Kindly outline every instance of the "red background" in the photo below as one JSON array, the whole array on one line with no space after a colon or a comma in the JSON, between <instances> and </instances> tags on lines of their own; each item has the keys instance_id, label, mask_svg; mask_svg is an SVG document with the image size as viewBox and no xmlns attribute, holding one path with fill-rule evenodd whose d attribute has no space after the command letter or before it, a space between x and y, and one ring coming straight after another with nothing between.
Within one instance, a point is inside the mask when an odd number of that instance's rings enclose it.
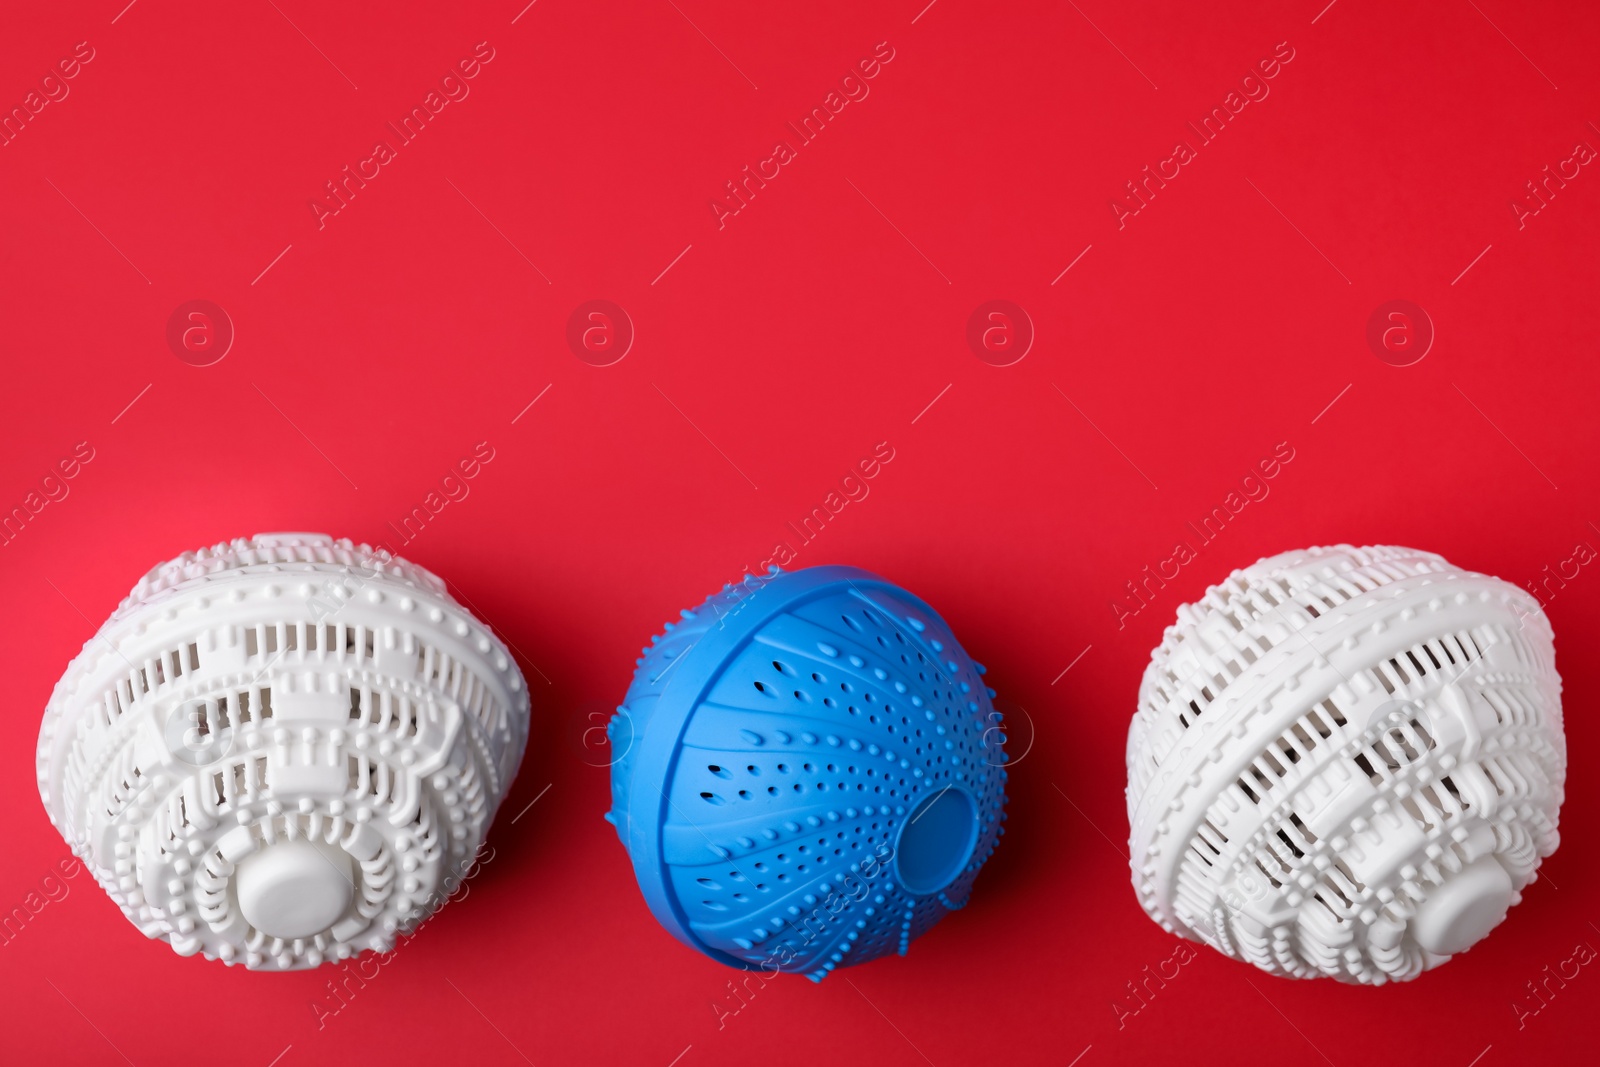
<instances>
[{"instance_id":1,"label":"red background","mask_svg":"<svg viewBox=\"0 0 1600 1067\"><path fill-rule=\"evenodd\" d=\"M1521 229L1509 202L1581 141L1600 147L1599 10L1580 4L1446 3L983 4L958 0L763 5L722 0L339 5L101 0L4 14L0 103L11 109L82 39L96 56L0 153L5 386L0 392L0 505L9 512L82 440L95 459L0 552L7 668L0 908L20 906L67 850L45 819L32 779L37 720L62 669L143 571L182 550L260 531L310 529L379 542L481 440L496 452L470 489L400 551L445 576L518 651L535 693L530 750L467 900L447 909L319 1030L312 1005L333 973L255 974L177 955L139 936L84 874L0 950L6 1062L312 1064L373 1060L565 1063L1048 1063L1197 1062L1587 1063L1600 979L1585 970L1519 1030L1514 1001L1582 941L1596 946L1595 638L1600 575L1588 566L1551 598L1573 761L1562 847L1501 930L1469 954L1407 986L1374 990L1273 979L1206 949L1121 1029L1114 1002L1178 944L1139 912L1126 872L1123 743L1144 662L1178 604L1263 554L1316 543L1402 542L1526 585L1600 538L1593 350L1600 177L1587 167ZM677 944L653 923L607 824L608 777L584 733L621 699L638 649L664 621L759 560L881 440L897 456L795 563L856 563L899 581L940 608L1014 712L1009 832L969 906L896 959L769 985L717 1026L730 972ZM884 40L895 56L819 138L720 230L708 203ZM419 137L320 229L307 204L483 40L496 56ZM1199 558L1121 629L1110 603L1282 441L1296 457ZM1282 42L1295 59L1122 230L1108 202ZM1438 335L1426 359L1402 369L1378 360L1364 340L1369 314L1396 297L1425 307ZM600 369L567 350L567 316L596 297L625 307L638 335L626 359ZM990 298L1023 306L1038 336L1022 362L994 368L967 348L967 316ZM224 307L238 337L215 366L188 366L166 346L167 317L192 298Z\"/></svg>"}]
</instances>

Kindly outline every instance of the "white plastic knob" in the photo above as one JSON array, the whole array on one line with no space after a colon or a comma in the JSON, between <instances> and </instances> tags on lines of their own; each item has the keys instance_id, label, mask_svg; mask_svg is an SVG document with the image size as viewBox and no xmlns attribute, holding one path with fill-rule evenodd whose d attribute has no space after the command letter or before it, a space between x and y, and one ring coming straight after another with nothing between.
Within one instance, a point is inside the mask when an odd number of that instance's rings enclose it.
<instances>
[{"instance_id":1,"label":"white plastic knob","mask_svg":"<svg viewBox=\"0 0 1600 1067\"><path fill-rule=\"evenodd\" d=\"M333 926L347 912L353 896L355 873L349 854L340 849L302 840L280 842L244 858L236 868L234 883L239 910L250 926L270 937L288 940L307 938Z\"/></svg>"},{"instance_id":2,"label":"white plastic knob","mask_svg":"<svg viewBox=\"0 0 1600 1067\"><path fill-rule=\"evenodd\" d=\"M1131 869L1141 904L1161 926L1278 975L1372 984L1411 979L1473 945L1499 924L1558 842L1557 824L1566 773L1566 751L1551 628L1534 598L1504 581L1458 569L1436 555L1403 548L1341 546L1286 553L1237 572L1179 612L1146 670L1127 748Z\"/></svg>"},{"instance_id":3,"label":"white plastic knob","mask_svg":"<svg viewBox=\"0 0 1600 1067\"><path fill-rule=\"evenodd\" d=\"M366 950L386 951L443 903L470 867L521 760L528 734L529 697L523 677L503 643L450 596L441 580L418 566L368 547L315 534L271 534L186 553L148 573L69 667L54 692L41 725L37 762L40 793L53 824L124 912L148 937L167 939L175 950L267 970L301 969Z\"/></svg>"}]
</instances>

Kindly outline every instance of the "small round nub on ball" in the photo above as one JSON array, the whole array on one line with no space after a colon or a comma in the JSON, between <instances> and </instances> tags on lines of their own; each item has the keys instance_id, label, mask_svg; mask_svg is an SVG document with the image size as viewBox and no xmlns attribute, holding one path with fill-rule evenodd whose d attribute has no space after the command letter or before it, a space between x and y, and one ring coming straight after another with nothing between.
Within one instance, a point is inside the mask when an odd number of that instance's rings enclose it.
<instances>
[{"instance_id":1,"label":"small round nub on ball","mask_svg":"<svg viewBox=\"0 0 1600 1067\"><path fill-rule=\"evenodd\" d=\"M344 915L354 897L354 874L349 855L342 850L321 848L304 840L279 842L245 858L237 868L235 885L240 911L253 928L269 936L289 940L308 937L327 930Z\"/></svg>"},{"instance_id":2,"label":"small round nub on ball","mask_svg":"<svg viewBox=\"0 0 1600 1067\"><path fill-rule=\"evenodd\" d=\"M1504 920L1515 896L1513 883L1505 868L1491 856L1484 856L1463 868L1430 895L1419 908L1411 924L1411 934L1422 947L1437 955L1448 956L1464 951L1479 941Z\"/></svg>"}]
</instances>

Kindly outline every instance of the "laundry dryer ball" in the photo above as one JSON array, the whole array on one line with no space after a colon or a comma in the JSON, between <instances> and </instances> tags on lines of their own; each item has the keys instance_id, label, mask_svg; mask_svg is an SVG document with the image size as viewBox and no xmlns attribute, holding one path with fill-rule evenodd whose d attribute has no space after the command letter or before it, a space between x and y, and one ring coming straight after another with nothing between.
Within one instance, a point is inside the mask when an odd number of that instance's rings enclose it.
<instances>
[{"instance_id":1,"label":"laundry dryer ball","mask_svg":"<svg viewBox=\"0 0 1600 1067\"><path fill-rule=\"evenodd\" d=\"M618 758L612 767L613 807L606 817L617 829L650 909L670 934L711 958L736 967L823 977L836 968L907 950L912 941L969 899L974 880L1003 833L1005 740L979 665L964 652L941 617L922 601L872 573L848 567L824 566L747 578L711 597L651 641L609 731Z\"/></svg>"},{"instance_id":2,"label":"laundry dryer ball","mask_svg":"<svg viewBox=\"0 0 1600 1067\"><path fill-rule=\"evenodd\" d=\"M529 696L522 676L502 642L449 595L443 582L423 568L363 545L313 534L271 534L190 552L149 571L69 666L45 709L36 758L41 797L55 827L128 918L147 936L167 940L174 950L263 970L302 969L367 950L388 951L442 903L469 869L521 760L528 733Z\"/></svg>"},{"instance_id":3,"label":"laundry dryer ball","mask_svg":"<svg viewBox=\"0 0 1600 1067\"><path fill-rule=\"evenodd\" d=\"M1339 546L1284 553L1237 572L1181 609L1145 672L1127 749L1131 868L1140 902L1162 927L1277 975L1370 984L1409 980L1468 949L1501 922L1556 845L1567 758L1551 628L1533 597L1506 582L1457 568L1437 555L1404 548Z\"/></svg>"}]
</instances>

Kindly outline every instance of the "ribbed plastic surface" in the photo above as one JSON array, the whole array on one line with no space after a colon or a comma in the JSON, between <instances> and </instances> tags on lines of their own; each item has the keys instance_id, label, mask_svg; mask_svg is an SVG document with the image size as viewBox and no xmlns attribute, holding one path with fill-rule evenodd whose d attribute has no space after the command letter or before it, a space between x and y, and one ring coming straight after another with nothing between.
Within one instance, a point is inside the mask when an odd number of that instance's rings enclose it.
<instances>
[{"instance_id":1,"label":"ribbed plastic surface","mask_svg":"<svg viewBox=\"0 0 1600 1067\"><path fill-rule=\"evenodd\" d=\"M1127 748L1132 876L1143 907L1163 927L1278 975L1372 984L1408 980L1471 946L1500 922L1558 842L1557 818L1565 781L1566 753L1551 630L1535 599L1506 582L1458 569L1436 555L1403 548L1342 546L1285 553L1236 572L1196 603L1181 607L1145 674Z\"/></svg>"},{"instance_id":2,"label":"ribbed plastic surface","mask_svg":"<svg viewBox=\"0 0 1600 1067\"><path fill-rule=\"evenodd\" d=\"M470 864L521 760L528 733L528 694L521 674L501 642L448 595L441 580L419 567L322 534L274 534L242 539L183 555L150 571L68 668L45 711L38 746L38 782L50 819L107 892L146 936L168 940L176 951L271 970L306 968L364 950L387 950L446 899Z\"/></svg>"},{"instance_id":3,"label":"ribbed plastic surface","mask_svg":"<svg viewBox=\"0 0 1600 1067\"><path fill-rule=\"evenodd\" d=\"M918 598L863 570L830 566L754 578L716 594L651 641L609 733L620 758L612 765L613 821L654 915L681 941L726 964L822 977L834 969L905 949L949 911L965 906L975 878L1003 832L1005 740L981 674L938 615Z\"/></svg>"}]
</instances>

